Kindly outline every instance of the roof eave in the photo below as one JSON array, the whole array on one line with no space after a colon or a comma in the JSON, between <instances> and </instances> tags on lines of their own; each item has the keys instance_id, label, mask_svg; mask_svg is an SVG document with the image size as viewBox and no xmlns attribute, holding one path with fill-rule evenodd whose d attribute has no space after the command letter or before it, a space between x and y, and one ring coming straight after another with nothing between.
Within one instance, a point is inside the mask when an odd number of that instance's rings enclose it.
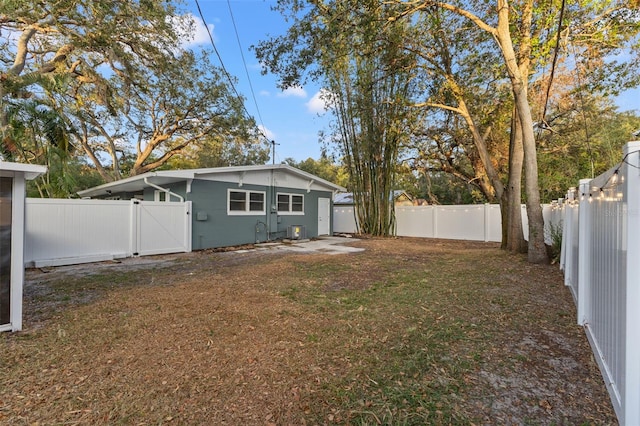
<instances>
[{"instance_id":1,"label":"roof eave","mask_svg":"<svg viewBox=\"0 0 640 426\"><path fill-rule=\"evenodd\" d=\"M145 178L160 177L173 177L178 180L187 179L193 179L200 175L214 175L222 173L238 173L248 171L271 170L284 170L325 187L331 191L346 191L346 189L338 185L325 180L319 177L285 164L275 164L271 165L236 166L204 169L177 170L150 172L116 181L107 183L91 188L76 192L81 197L92 197L102 195L107 195L128 184L138 181L144 181Z\"/></svg>"}]
</instances>

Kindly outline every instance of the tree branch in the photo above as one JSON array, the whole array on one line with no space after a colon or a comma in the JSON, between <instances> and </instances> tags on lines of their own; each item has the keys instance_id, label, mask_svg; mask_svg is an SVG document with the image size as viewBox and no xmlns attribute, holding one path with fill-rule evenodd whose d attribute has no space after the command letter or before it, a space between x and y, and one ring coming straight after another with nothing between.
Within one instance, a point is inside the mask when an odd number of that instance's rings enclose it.
<instances>
[{"instance_id":1,"label":"tree branch","mask_svg":"<svg viewBox=\"0 0 640 426\"><path fill-rule=\"evenodd\" d=\"M422 103L417 103L412 105L413 107L420 108L430 107L442 109L454 112L462 115L463 111L460 108L438 103L432 102L424 102Z\"/></svg>"},{"instance_id":2,"label":"tree branch","mask_svg":"<svg viewBox=\"0 0 640 426\"><path fill-rule=\"evenodd\" d=\"M391 21L408 16L416 12L424 10L429 7L434 6L448 10L458 15L468 19L481 29L495 36L497 33L497 29L484 22L482 19L473 13L467 10L445 2L433 1L415 1L409 4L410 7L408 8L396 17L388 18ZM396 1L397 4L407 4L403 2Z\"/></svg>"},{"instance_id":3,"label":"tree branch","mask_svg":"<svg viewBox=\"0 0 640 426\"><path fill-rule=\"evenodd\" d=\"M8 74L16 76L20 74L23 70L25 66L27 53L28 53L28 43L33 36L37 31L33 28L29 28L24 30L17 42L16 47L17 50L13 66L8 70Z\"/></svg>"}]
</instances>

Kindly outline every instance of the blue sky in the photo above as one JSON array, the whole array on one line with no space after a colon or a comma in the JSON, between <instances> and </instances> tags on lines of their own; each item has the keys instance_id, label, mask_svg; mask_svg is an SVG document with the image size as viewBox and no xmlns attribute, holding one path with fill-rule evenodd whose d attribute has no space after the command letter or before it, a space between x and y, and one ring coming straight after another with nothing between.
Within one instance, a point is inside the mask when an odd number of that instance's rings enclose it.
<instances>
[{"instance_id":1,"label":"blue sky","mask_svg":"<svg viewBox=\"0 0 640 426\"><path fill-rule=\"evenodd\" d=\"M329 129L330 114L324 112L324 103L317 97L321 88L313 84L283 92L277 86L277 78L272 75L262 75L258 61L250 47L272 36L284 34L287 28L287 24L279 13L271 10L271 6L275 4L275 0L233 0L229 3L225 0L199 0L205 20L211 29L217 49L228 72L238 79L237 89L246 99L245 105L250 114L254 116L259 125L264 125L264 133L278 144L276 148L276 164L291 156L297 161L320 157L321 147L318 141L318 132ZM624 93L616 99L621 111L632 110L640 111L640 88ZM201 27L194 42L210 48L208 36ZM187 0L186 5L198 22L202 23L194 0ZM231 18L230 7L236 25L238 37ZM215 55L211 59L214 64L218 65L219 61ZM242 56L246 62L247 72L244 67ZM251 91L251 85L255 96L255 103ZM238 43L238 39L242 48L242 54Z\"/></svg>"},{"instance_id":2,"label":"blue sky","mask_svg":"<svg viewBox=\"0 0 640 426\"><path fill-rule=\"evenodd\" d=\"M276 142L276 164L289 157L299 161L309 158L320 158L321 146L318 141L319 130L328 130L329 114L324 112L324 105L318 97L320 87L311 85L285 91L278 89L275 75L262 75L259 63L250 47L269 37L284 34L288 25L280 14L271 10L276 1L250 0L235 0L230 3L238 35L236 36L227 0L198 0L205 19L212 32L216 45L225 67L230 74L238 79L237 90L246 98L245 105L260 126L264 125L263 133ZM208 36L202 27L195 40L206 47L210 46ZM188 0L186 5L200 24L201 20L194 0ZM219 65L218 59L214 54L211 60L213 64ZM255 103L251 91L251 85L255 94ZM246 63L247 72L244 68L242 55ZM242 49L242 54L238 42L238 38Z\"/></svg>"}]
</instances>

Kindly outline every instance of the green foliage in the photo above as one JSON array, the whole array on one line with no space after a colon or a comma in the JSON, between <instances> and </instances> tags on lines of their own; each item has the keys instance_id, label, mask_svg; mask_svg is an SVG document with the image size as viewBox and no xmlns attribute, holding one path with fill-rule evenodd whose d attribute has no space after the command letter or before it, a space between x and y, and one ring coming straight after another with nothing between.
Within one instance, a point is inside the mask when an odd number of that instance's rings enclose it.
<instances>
[{"instance_id":1,"label":"green foliage","mask_svg":"<svg viewBox=\"0 0 640 426\"><path fill-rule=\"evenodd\" d=\"M337 165L326 156L322 156L318 161L311 158L298 162L291 158L284 159L284 163L304 171L315 175L330 182L346 187L348 186L348 176L346 168L342 165Z\"/></svg>"},{"instance_id":2,"label":"green foliage","mask_svg":"<svg viewBox=\"0 0 640 426\"><path fill-rule=\"evenodd\" d=\"M28 99L24 100L9 100L5 105L5 118L7 125L3 127L2 138L2 156L10 161L25 163L46 165L48 169L46 173L35 180L30 185L35 185L39 196L54 197L66 197L73 193L73 179L71 175L71 164L74 159L75 148L69 140L68 129L63 117L49 105Z\"/></svg>"},{"instance_id":3,"label":"green foliage","mask_svg":"<svg viewBox=\"0 0 640 426\"><path fill-rule=\"evenodd\" d=\"M413 86L410 71L414 59L402 50L401 39L409 36L408 27L402 24L382 24L385 13L369 3L365 6L350 8L354 15L351 21L357 22L358 30L352 34L344 34L343 44L326 58L329 90L335 94L334 103L336 107L338 141L341 147L350 178L350 186L353 190L357 216L361 232L374 235L388 235L393 232L394 222L393 206L388 195L394 190L396 166L400 148L406 140L413 122L412 109L408 106Z\"/></svg>"},{"instance_id":4,"label":"green foliage","mask_svg":"<svg viewBox=\"0 0 640 426\"><path fill-rule=\"evenodd\" d=\"M335 116L332 140L337 146L349 175L348 186L354 193L361 232L377 235L389 235L393 230L394 217L388 194L394 189L396 165L400 148L411 134L411 128L416 121L415 112L409 105L415 82L412 73L415 57L404 50L403 41L411 37L411 26L401 22L391 22L386 19L396 13L392 7L373 0L363 2L353 0L318 5L311 2L290 0L279 2L278 9L293 20L286 35L260 43L256 50L260 60L281 78L283 85L288 86L301 83L306 73L312 78L318 79L328 92Z\"/></svg>"},{"instance_id":5,"label":"green foliage","mask_svg":"<svg viewBox=\"0 0 640 426\"><path fill-rule=\"evenodd\" d=\"M72 198L77 197L76 193L80 190L99 185L104 183L103 179L94 167L87 164L81 159L75 158L71 158L68 162L64 164L64 170L59 170L63 163L55 162L51 163L47 173L34 180L27 182L27 196L39 198Z\"/></svg>"},{"instance_id":6,"label":"green foliage","mask_svg":"<svg viewBox=\"0 0 640 426\"><path fill-rule=\"evenodd\" d=\"M161 169L179 169L219 167L249 165L264 164L268 161L270 147L266 141L260 142L259 137L245 139L236 137L223 138L212 136L196 143L191 144L180 152L174 155Z\"/></svg>"},{"instance_id":7,"label":"green foliage","mask_svg":"<svg viewBox=\"0 0 640 426\"><path fill-rule=\"evenodd\" d=\"M579 179L595 177L620 162L623 145L632 139L632 133L640 128L640 117L634 112L619 112L610 102L600 98L590 98L584 101L583 114L567 114L563 111L557 111L558 118L551 123L552 130L539 133L539 147L538 152L543 203L565 196L568 187L576 186Z\"/></svg>"},{"instance_id":8,"label":"green foliage","mask_svg":"<svg viewBox=\"0 0 640 426\"><path fill-rule=\"evenodd\" d=\"M556 225L552 224L547 225L546 233L551 241L551 244L548 248L549 253L549 257L552 263L558 263L560 260L562 244L563 232L563 226L562 221Z\"/></svg>"},{"instance_id":9,"label":"green foliage","mask_svg":"<svg viewBox=\"0 0 640 426\"><path fill-rule=\"evenodd\" d=\"M208 62L206 52L199 56L183 49L182 43L192 35L194 21L189 15L180 15L174 1L108 2L90 0L46 2L21 0L0 3L0 33L13 35L0 44L0 108L0 127L5 157L14 159L19 152L22 160L48 164L51 177L42 187L42 195L68 193L73 186L65 165L74 156L77 168L89 161L105 182L145 172L162 166L191 145L202 145L193 150L203 152L215 144L221 144L218 156L198 155L197 162L262 162L265 157L253 120L245 117L241 99L237 98L220 72ZM11 108L29 105L35 110L40 106L58 117L56 121L38 119L38 137L44 155L34 155L34 138L24 137L29 120L22 127Z\"/></svg>"}]
</instances>

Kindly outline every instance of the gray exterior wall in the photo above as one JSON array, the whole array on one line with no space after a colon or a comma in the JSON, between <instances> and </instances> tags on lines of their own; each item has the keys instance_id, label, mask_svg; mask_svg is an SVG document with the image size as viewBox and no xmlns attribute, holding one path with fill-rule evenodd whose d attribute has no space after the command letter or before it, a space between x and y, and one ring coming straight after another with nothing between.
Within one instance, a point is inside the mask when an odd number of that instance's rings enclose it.
<instances>
[{"instance_id":1,"label":"gray exterior wall","mask_svg":"<svg viewBox=\"0 0 640 426\"><path fill-rule=\"evenodd\" d=\"M186 182L162 186L182 196L188 201L192 201L192 250L248 244L286 238L288 226L305 226L307 238L318 237L318 198L332 199L332 191L311 191L282 187L272 188L268 186L246 184L241 187L234 183L194 179L191 185L191 192L186 193ZM227 211L228 201L228 189L248 191L265 191L265 213L250 215L229 215ZM276 204L276 193L299 194L304 196L304 215L291 215L271 213L271 205ZM155 188L145 188L144 193L144 200L153 201ZM122 199L131 198L131 194L119 193Z\"/></svg>"}]
</instances>

